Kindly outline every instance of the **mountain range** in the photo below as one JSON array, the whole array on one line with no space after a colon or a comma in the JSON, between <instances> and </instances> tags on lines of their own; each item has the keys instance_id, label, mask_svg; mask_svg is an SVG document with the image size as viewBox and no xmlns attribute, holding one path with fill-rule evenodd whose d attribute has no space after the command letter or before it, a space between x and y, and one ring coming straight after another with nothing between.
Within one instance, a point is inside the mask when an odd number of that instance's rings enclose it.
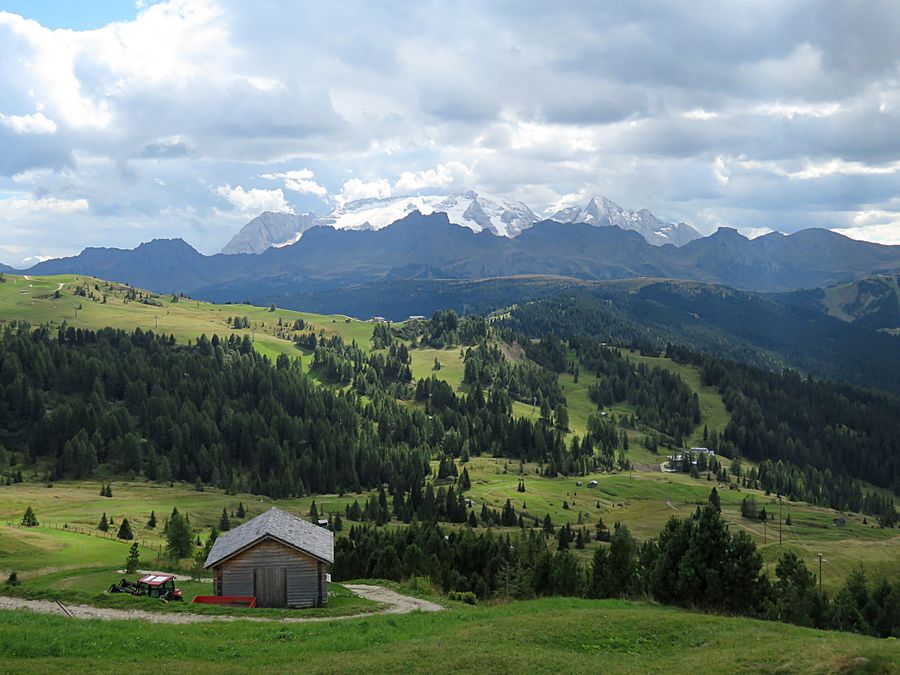
<instances>
[{"instance_id":1,"label":"mountain range","mask_svg":"<svg viewBox=\"0 0 900 675\"><path fill-rule=\"evenodd\" d=\"M250 253L259 254L271 247L281 247L296 243L307 230L317 226L330 226L336 229L365 230L379 230L416 211L424 215L444 212L450 222L470 229L475 232L488 232L498 236L515 237L542 220L523 202L471 192L446 195L404 196L356 200L336 207L326 216L318 217L311 213L301 214L265 212L247 223L221 251L226 254ZM583 223L595 226L615 226L640 233L647 242L656 245L672 244L680 246L702 236L686 223L675 224L662 221L647 210L635 211L625 209L604 197L593 197L583 206L571 206L557 212L550 219L562 223Z\"/></svg>"},{"instance_id":2,"label":"mountain range","mask_svg":"<svg viewBox=\"0 0 900 675\"><path fill-rule=\"evenodd\" d=\"M314 225L294 244L270 248L260 254L202 255L182 240L155 240L131 250L88 247L79 256L45 261L30 268L34 274L80 273L128 283L163 293L182 293L217 301L244 301L298 308L292 299L305 294L329 292L375 284L390 284L397 295L390 298L394 318L403 318L405 307L400 281L471 280L527 275L568 277L585 281L648 277L703 281L751 291L779 292L822 287L881 274L900 273L900 248L853 240L828 230L812 229L790 235L770 234L751 240L728 228L680 246L652 246L639 233L612 226L540 221L512 239L452 224L445 213L423 215L416 210L400 220L380 229L351 230ZM366 307L355 306L357 314L379 314L386 297L373 292ZM420 296L412 313L425 313L441 306ZM330 311L343 311L340 305Z\"/></svg>"}]
</instances>

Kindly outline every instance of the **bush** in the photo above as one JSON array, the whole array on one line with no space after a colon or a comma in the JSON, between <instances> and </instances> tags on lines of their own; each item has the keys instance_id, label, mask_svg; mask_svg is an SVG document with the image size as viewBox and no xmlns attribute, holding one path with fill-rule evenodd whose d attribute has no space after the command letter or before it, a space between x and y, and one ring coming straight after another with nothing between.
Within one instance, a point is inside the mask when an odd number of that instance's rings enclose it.
<instances>
[{"instance_id":1,"label":"bush","mask_svg":"<svg viewBox=\"0 0 900 675\"><path fill-rule=\"evenodd\" d=\"M470 591L449 591L447 595L448 599L450 600L463 602L470 605L477 605L477 597L475 593Z\"/></svg>"},{"instance_id":2,"label":"bush","mask_svg":"<svg viewBox=\"0 0 900 675\"><path fill-rule=\"evenodd\" d=\"M18 586L21 582L19 579L16 571L12 570L9 575L5 583L10 586Z\"/></svg>"},{"instance_id":3,"label":"bush","mask_svg":"<svg viewBox=\"0 0 900 675\"><path fill-rule=\"evenodd\" d=\"M413 591L423 592L433 594L440 594L432 580L429 576L413 576L405 582L406 587Z\"/></svg>"}]
</instances>

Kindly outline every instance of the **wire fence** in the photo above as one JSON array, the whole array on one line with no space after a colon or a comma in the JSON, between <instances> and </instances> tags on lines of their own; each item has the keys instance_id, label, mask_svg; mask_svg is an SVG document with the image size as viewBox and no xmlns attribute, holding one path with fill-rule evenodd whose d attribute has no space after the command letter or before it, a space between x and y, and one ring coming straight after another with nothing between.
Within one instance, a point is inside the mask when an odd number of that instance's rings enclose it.
<instances>
[{"instance_id":1,"label":"wire fence","mask_svg":"<svg viewBox=\"0 0 900 675\"><path fill-rule=\"evenodd\" d=\"M119 539L114 532L106 532L93 528L67 523L47 522L42 519L37 527L59 530L103 539L128 545L136 543L142 548L147 549L156 553L156 558L161 559L165 553L165 545L161 543L138 539ZM8 520L4 524L9 527L29 529L20 522Z\"/></svg>"}]
</instances>

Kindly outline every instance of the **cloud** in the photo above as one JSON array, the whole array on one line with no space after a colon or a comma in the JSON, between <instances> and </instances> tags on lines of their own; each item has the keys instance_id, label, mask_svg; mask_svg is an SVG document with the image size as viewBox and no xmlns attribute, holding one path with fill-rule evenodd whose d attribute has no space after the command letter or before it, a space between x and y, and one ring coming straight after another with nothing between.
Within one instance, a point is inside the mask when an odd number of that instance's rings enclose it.
<instances>
[{"instance_id":1,"label":"cloud","mask_svg":"<svg viewBox=\"0 0 900 675\"><path fill-rule=\"evenodd\" d=\"M834 228L834 231L851 238L892 245L900 245L900 212L888 212L878 209L864 210L853 217L853 226L844 228Z\"/></svg>"},{"instance_id":2,"label":"cloud","mask_svg":"<svg viewBox=\"0 0 900 675\"><path fill-rule=\"evenodd\" d=\"M85 199L63 199L47 196L37 198L12 196L7 198L0 199L0 221L15 222L25 217L36 215L64 215L87 211L90 203Z\"/></svg>"},{"instance_id":3,"label":"cloud","mask_svg":"<svg viewBox=\"0 0 900 675\"><path fill-rule=\"evenodd\" d=\"M227 184L213 189L215 193L229 202L233 208L242 216L255 216L265 211L293 213L293 208L287 203L283 192L280 188L271 190L253 188L246 190L241 186L233 187Z\"/></svg>"},{"instance_id":4,"label":"cloud","mask_svg":"<svg viewBox=\"0 0 900 675\"><path fill-rule=\"evenodd\" d=\"M352 178L344 182L340 192L335 198L336 203L340 206L350 202L362 199L391 197L392 193L390 183L385 179L378 179L366 182L356 178Z\"/></svg>"},{"instance_id":5,"label":"cloud","mask_svg":"<svg viewBox=\"0 0 900 675\"><path fill-rule=\"evenodd\" d=\"M141 157L155 159L169 159L186 155L190 153L190 148L186 142L178 136L175 136L170 138L164 139L146 144L143 148L140 154Z\"/></svg>"},{"instance_id":6,"label":"cloud","mask_svg":"<svg viewBox=\"0 0 900 675\"><path fill-rule=\"evenodd\" d=\"M457 183L471 179L472 175L471 169L463 163L455 161L440 163L434 168L416 172L408 171L403 171L394 185L394 191L400 194L413 193L426 188L434 188L445 189Z\"/></svg>"},{"instance_id":7,"label":"cloud","mask_svg":"<svg viewBox=\"0 0 900 675\"><path fill-rule=\"evenodd\" d=\"M313 195L321 198L325 197L328 193L327 189L313 180L315 176L314 172L308 169L299 169L276 173L271 173L261 174L260 178L271 180L282 180L286 189L300 193Z\"/></svg>"},{"instance_id":8,"label":"cloud","mask_svg":"<svg viewBox=\"0 0 900 675\"><path fill-rule=\"evenodd\" d=\"M0 112L0 124L10 129L17 134L52 134L56 132L57 126L55 122L48 118L41 112L28 115L7 115Z\"/></svg>"},{"instance_id":9,"label":"cloud","mask_svg":"<svg viewBox=\"0 0 900 675\"><path fill-rule=\"evenodd\" d=\"M8 11L0 14L0 193L29 190L32 199L85 200L90 207L55 220L39 209L18 211L16 233L6 227L3 245L25 247L29 255L70 253L86 245L132 246L150 236L183 236L205 252L217 251L233 233L226 228L258 210L319 209L326 198L334 203L405 193L474 189L524 201L539 213L601 193L630 208L648 208L664 219L688 222L708 233L721 223L748 231L771 227L787 232L815 225L878 235L893 222L854 224L855 213L897 211L894 196L900 193L900 73L896 45L900 4L871 2L864 12L851 0L758 3L735 14L732 4L703 0L688 4L618 3L452 5L404 2L401 9L354 0L343 3L245 3L238 0L172 0L141 3L137 17L91 30L53 30ZM339 26L333 31L311 31L310 26Z\"/></svg>"}]
</instances>

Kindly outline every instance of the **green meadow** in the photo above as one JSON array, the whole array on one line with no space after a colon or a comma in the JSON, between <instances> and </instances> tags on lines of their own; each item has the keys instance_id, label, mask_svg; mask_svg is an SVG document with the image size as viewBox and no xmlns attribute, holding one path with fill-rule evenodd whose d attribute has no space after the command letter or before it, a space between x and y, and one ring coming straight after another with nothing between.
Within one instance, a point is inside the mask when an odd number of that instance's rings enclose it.
<instances>
[{"instance_id":1,"label":"green meadow","mask_svg":"<svg viewBox=\"0 0 900 675\"><path fill-rule=\"evenodd\" d=\"M204 623L188 626L126 621L74 621L61 617L0 610L0 670L13 673L77 670L96 673L201 672L243 673L248 671L321 673L390 672L431 673L462 672L497 673L599 672L734 673L898 673L900 649L895 641L807 629L778 623L699 614L640 603L553 598L480 607L462 607L432 614L382 615L344 621L304 624L234 623Z\"/></svg>"}]
</instances>

